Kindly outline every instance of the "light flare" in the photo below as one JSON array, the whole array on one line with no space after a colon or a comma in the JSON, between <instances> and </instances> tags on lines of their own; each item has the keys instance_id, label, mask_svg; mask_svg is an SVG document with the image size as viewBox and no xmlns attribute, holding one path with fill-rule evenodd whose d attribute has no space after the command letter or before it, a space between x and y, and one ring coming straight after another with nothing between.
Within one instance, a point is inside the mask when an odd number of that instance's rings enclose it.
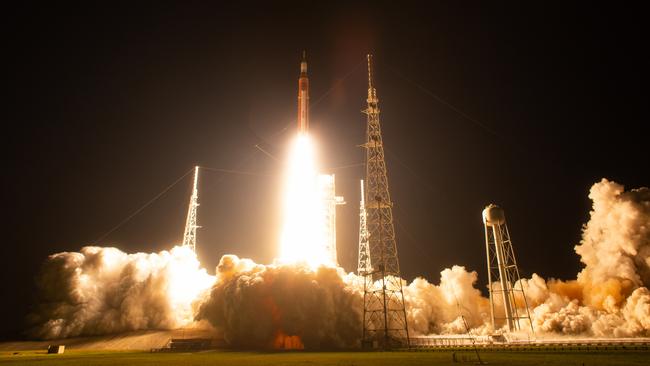
<instances>
[{"instance_id":1,"label":"light flare","mask_svg":"<svg viewBox=\"0 0 650 366\"><path fill-rule=\"evenodd\" d=\"M171 306L178 322L183 325L193 322L193 302L200 298L201 294L212 286L214 282L214 277L208 275L205 269L201 268L195 253L188 246L176 246L171 251L171 255L174 260L170 261L168 269L169 273L169 281L167 290Z\"/></svg>"},{"instance_id":2,"label":"light flare","mask_svg":"<svg viewBox=\"0 0 650 366\"><path fill-rule=\"evenodd\" d=\"M284 198L284 220L280 245L279 262L287 264L307 264L312 268L316 268L321 265L327 264L329 256L325 248L327 237L322 229L323 221L323 204L317 184L317 173L313 143L309 135L305 132L300 132L293 143L289 155L289 162L286 174Z\"/></svg>"}]
</instances>

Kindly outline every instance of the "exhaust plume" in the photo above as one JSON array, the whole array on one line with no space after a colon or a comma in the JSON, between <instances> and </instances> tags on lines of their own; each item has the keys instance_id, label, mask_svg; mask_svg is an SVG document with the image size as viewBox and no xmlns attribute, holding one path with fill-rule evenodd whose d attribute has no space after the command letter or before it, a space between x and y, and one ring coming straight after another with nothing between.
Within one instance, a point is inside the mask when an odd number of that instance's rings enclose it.
<instances>
[{"instance_id":1,"label":"exhaust plume","mask_svg":"<svg viewBox=\"0 0 650 366\"><path fill-rule=\"evenodd\" d=\"M206 319L216 328L222 330L227 343L236 347L269 349L336 348L354 347L361 334L362 295L350 282L342 269L322 266L314 270L307 265L256 265L252 261L231 255L222 256L217 272L218 281L212 289L209 299L202 304L196 319Z\"/></svg>"},{"instance_id":2,"label":"exhaust plume","mask_svg":"<svg viewBox=\"0 0 650 366\"><path fill-rule=\"evenodd\" d=\"M237 347L266 349L291 349L346 348L359 346L363 312L363 279L342 269L323 265L314 267L306 263L262 265L233 255L223 255L213 277L202 270L194 253L187 248L179 247L157 253L127 254L115 248L85 247L79 252L67 252L51 255L44 264L37 281L38 303L29 317L31 336L48 339L84 335L108 334L141 329L171 329L189 325L197 321L207 321L223 334L228 345ZM589 196L593 202L589 221L583 226L582 239L575 249L585 266L575 280L544 279L536 274L515 284L525 290L536 336L570 336L621 337L650 336L650 207L650 189L643 188L627 191L619 184L604 179L592 186ZM403 285L410 335L463 334L468 327L473 334L491 334L489 302L476 287L478 274L459 265L442 270L438 286L421 277ZM524 310L524 298L515 298L516 306Z\"/></svg>"},{"instance_id":3,"label":"exhaust plume","mask_svg":"<svg viewBox=\"0 0 650 366\"><path fill-rule=\"evenodd\" d=\"M170 251L148 254L143 253L127 254L115 248L83 247L80 252L64 252L49 256L37 278L37 305L27 320L32 326L28 333L37 338L48 339L70 337L82 335L97 335L145 329L172 329L191 324L194 316L193 301L212 285L214 278L201 269L193 251L185 247L175 247Z\"/></svg>"}]
</instances>

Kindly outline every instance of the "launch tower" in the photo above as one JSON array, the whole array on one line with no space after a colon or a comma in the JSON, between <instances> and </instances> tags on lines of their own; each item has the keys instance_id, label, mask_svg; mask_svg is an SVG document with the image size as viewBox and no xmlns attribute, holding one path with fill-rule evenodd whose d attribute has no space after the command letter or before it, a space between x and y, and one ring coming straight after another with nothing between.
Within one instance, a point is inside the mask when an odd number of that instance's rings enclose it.
<instances>
[{"instance_id":1,"label":"launch tower","mask_svg":"<svg viewBox=\"0 0 650 366\"><path fill-rule=\"evenodd\" d=\"M372 55L368 55L368 89L367 108L363 111L367 116L367 129L365 146L366 150L366 176L364 198L367 233L359 233L367 236L368 254L367 258L361 258L359 263L360 275L364 277L364 310L362 347L378 346L384 349L409 345L409 336L395 236L392 212L392 203L389 192L386 166L379 117L378 99L373 84L373 70Z\"/></svg>"},{"instance_id":2,"label":"launch tower","mask_svg":"<svg viewBox=\"0 0 650 366\"><path fill-rule=\"evenodd\" d=\"M324 244L325 246L324 251L328 257L327 262L334 266L338 265L337 255L336 234L336 208L337 206L346 204L344 197L335 195L335 174L320 174L318 177L318 186L322 210L323 226L324 231L323 235L326 239Z\"/></svg>"},{"instance_id":3,"label":"launch tower","mask_svg":"<svg viewBox=\"0 0 650 366\"><path fill-rule=\"evenodd\" d=\"M192 251L196 252L196 229L201 227L197 225L197 209L199 205L198 202L198 191L197 187L198 181L198 175L199 167L196 165L194 173L193 186L191 195L189 205L182 245L185 247L189 247Z\"/></svg>"},{"instance_id":4,"label":"launch tower","mask_svg":"<svg viewBox=\"0 0 650 366\"><path fill-rule=\"evenodd\" d=\"M360 213L359 236L358 273L360 276L363 273L369 272L371 267L369 250L368 243L368 239L369 235L367 230L366 219L367 219L365 207L364 186L364 180L360 180Z\"/></svg>"},{"instance_id":5,"label":"launch tower","mask_svg":"<svg viewBox=\"0 0 650 366\"><path fill-rule=\"evenodd\" d=\"M486 249L492 326L496 330L496 321L504 321L510 332L522 330L521 320L527 319L532 333L533 329L526 297L520 278L514 252L506 222L504 210L497 205L491 204L484 209L482 214L485 230ZM518 292L525 308L525 313L519 315L516 302ZM499 301L503 303L503 316L496 316L494 304ZM516 283L520 283L518 287L514 287Z\"/></svg>"}]
</instances>

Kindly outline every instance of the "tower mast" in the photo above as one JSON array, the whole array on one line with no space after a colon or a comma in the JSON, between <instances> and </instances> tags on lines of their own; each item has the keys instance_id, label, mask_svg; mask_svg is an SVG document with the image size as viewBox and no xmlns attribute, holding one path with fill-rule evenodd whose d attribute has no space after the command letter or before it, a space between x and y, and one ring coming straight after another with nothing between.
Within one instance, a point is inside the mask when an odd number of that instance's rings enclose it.
<instances>
[{"instance_id":1,"label":"tower mast","mask_svg":"<svg viewBox=\"0 0 650 366\"><path fill-rule=\"evenodd\" d=\"M361 194L360 205L360 214L359 237L358 271L357 272L358 275L362 275L365 273L370 271L371 266L369 249L368 244L368 239L369 235L367 229L367 225L366 221L367 219L365 207L364 186L364 180L360 180L360 190Z\"/></svg>"},{"instance_id":2,"label":"tower mast","mask_svg":"<svg viewBox=\"0 0 650 366\"><path fill-rule=\"evenodd\" d=\"M183 239L183 247L189 247L192 251L196 252L196 229L201 227L197 225L197 209L199 205L198 200L198 191L197 187L198 181L198 175L199 167L195 165L195 170L194 174L192 194L191 194L186 221Z\"/></svg>"},{"instance_id":3,"label":"tower mast","mask_svg":"<svg viewBox=\"0 0 650 366\"><path fill-rule=\"evenodd\" d=\"M378 346L387 349L397 346L409 346L409 336L393 221L392 210L392 203L389 192L387 173L379 117L380 112L376 90L373 84L373 70L372 55L368 55L368 89L367 108L363 111L367 116L366 149L366 168L365 205L369 261L359 274L364 275L364 295L363 346Z\"/></svg>"}]
</instances>

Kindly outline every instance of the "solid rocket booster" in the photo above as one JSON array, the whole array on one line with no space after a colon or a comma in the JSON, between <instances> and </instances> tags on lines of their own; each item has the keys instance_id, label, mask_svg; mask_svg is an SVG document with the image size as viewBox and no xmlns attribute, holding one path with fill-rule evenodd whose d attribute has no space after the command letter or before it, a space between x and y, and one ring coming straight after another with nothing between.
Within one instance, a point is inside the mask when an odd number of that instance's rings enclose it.
<instances>
[{"instance_id":1,"label":"solid rocket booster","mask_svg":"<svg viewBox=\"0 0 650 366\"><path fill-rule=\"evenodd\" d=\"M303 50L303 57L300 66L300 75L298 83L298 113L297 124L299 133L304 133L308 131L309 123L309 81L307 75L307 68L306 55Z\"/></svg>"}]
</instances>

